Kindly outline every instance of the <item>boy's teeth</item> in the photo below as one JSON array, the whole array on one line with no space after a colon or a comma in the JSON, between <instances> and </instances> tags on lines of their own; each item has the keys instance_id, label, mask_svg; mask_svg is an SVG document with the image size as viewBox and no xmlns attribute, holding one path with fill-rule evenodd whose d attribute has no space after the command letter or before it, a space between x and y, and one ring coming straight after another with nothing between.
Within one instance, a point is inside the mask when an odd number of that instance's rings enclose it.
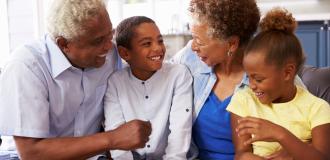
<instances>
[{"instance_id":1,"label":"boy's teeth","mask_svg":"<svg viewBox=\"0 0 330 160\"><path fill-rule=\"evenodd\" d=\"M162 57L160 56L155 56L157 57L153 57L150 59L154 60L158 60Z\"/></svg>"}]
</instances>

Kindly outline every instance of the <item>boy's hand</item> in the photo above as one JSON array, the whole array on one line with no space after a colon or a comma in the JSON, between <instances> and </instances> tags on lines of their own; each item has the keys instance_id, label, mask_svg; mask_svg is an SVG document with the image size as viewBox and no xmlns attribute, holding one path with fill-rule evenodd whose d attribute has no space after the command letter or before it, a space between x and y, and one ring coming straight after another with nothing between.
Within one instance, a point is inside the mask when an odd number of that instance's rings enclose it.
<instances>
[{"instance_id":1,"label":"boy's hand","mask_svg":"<svg viewBox=\"0 0 330 160\"><path fill-rule=\"evenodd\" d=\"M242 118L238 120L238 125L235 129L238 135L238 136L251 135L251 138L244 142L245 145L249 145L254 142L256 141L260 141L275 142L273 141L279 142L279 141L288 131L284 128L267 120L251 117L245 117L247 118Z\"/></svg>"}]
</instances>

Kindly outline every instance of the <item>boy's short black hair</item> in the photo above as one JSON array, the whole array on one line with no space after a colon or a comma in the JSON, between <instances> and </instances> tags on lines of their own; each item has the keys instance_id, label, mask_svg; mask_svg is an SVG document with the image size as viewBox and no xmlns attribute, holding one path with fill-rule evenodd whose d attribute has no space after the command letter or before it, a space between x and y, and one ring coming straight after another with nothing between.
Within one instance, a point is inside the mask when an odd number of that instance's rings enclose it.
<instances>
[{"instance_id":1,"label":"boy's short black hair","mask_svg":"<svg viewBox=\"0 0 330 160\"><path fill-rule=\"evenodd\" d=\"M143 16L135 16L127 18L120 22L116 29L115 34L115 38L117 46L121 46L127 48L127 49L131 49L131 41L135 34L135 31L134 31L137 26L143 23L155 23L153 20L147 17Z\"/></svg>"}]
</instances>

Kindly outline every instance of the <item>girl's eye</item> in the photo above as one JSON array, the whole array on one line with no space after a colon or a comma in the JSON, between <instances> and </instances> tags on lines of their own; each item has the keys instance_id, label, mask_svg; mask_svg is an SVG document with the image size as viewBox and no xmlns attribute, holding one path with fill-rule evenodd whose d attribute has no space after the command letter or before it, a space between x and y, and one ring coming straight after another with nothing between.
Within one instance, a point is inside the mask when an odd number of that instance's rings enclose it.
<instances>
[{"instance_id":1,"label":"girl's eye","mask_svg":"<svg viewBox=\"0 0 330 160\"><path fill-rule=\"evenodd\" d=\"M162 39L158 40L159 45L160 44L163 44L165 42L163 41L165 40Z\"/></svg>"},{"instance_id":2,"label":"girl's eye","mask_svg":"<svg viewBox=\"0 0 330 160\"><path fill-rule=\"evenodd\" d=\"M256 82L261 83L263 80L264 79L255 79Z\"/></svg>"}]
</instances>

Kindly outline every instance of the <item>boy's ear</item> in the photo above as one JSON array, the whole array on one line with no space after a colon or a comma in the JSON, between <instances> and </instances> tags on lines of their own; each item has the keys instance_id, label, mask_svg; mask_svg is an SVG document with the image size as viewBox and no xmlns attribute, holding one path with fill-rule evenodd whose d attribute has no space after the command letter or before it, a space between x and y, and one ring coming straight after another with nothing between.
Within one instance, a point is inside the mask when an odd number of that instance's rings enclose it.
<instances>
[{"instance_id":1,"label":"boy's ear","mask_svg":"<svg viewBox=\"0 0 330 160\"><path fill-rule=\"evenodd\" d=\"M289 61L285 64L284 69L284 78L286 81L294 79L294 78L296 74L296 64L294 62L290 61Z\"/></svg>"},{"instance_id":2,"label":"boy's ear","mask_svg":"<svg viewBox=\"0 0 330 160\"><path fill-rule=\"evenodd\" d=\"M55 41L58 46L65 54L70 52L69 44L68 40L61 36L58 37L57 38L56 36Z\"/></svg>"},{"instance_id":3,"label":"boy's ear","mask_svg":"<svg viewBox=\"0 0 330 160\"><path fill-rule=\"evenodd\" d=\"M126 61L128 61L130 59L130 55L128 49L122 46L118 46L118 49L120 57Z\"/></svg>"}]
</instances>

